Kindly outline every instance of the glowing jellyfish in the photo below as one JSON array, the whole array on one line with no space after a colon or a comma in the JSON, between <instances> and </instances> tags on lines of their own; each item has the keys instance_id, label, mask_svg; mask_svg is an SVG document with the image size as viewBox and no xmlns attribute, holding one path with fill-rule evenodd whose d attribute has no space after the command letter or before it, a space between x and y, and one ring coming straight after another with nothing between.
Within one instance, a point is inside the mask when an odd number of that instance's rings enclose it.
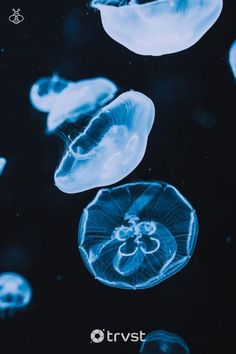
<instances>
[{"instance_id":1,"label":"glowing jellyfish","mask_svg":"<svg viewBox=\"0 0 236 354\"><path fill-rule=\"evenodd\" d=\"M40 79L33 84L30 91L30 100L33 107L38 110L42 112L49 112L54 104L56 99L61 92L65 89L69 83L69 82L61 78L56 74L55 74L51 77L47 77Z\"/></svg>"},{"instance_id":2,"label":"glowing jellyfish","mask_svg":"<svg viewBox=\"0 0 236 354\"><path fill-rule=\"evenodd\" d=\"M7 160L5 158L1 157L0 158L0 176L1 176L7 163Z\"/></svg>"},{"instance_id":3,"label":"glowing jellyfish","mask_svg":"<svg viewBox=\"0 0 236 354\"><path fill-rule=\"evenodd\" d=\"M235 78L236 78L236 40L235 40L232 45L229 52L229 61L231 69Z\"/></svg>"},{"instance_id":4,"label":"glowing jellyfish","mask_svg":"<svg viewBox=\"0 0 236 354\"><path fill-rule=\"evenodd\" d=\"M85 264L91 273L100 281L110 286L127 289L142 289L151 287L163 281L183 268L190 259L194 249L197 237L198 225L196 214L189 202L172 186L163 182L141 182L127 184L109 189L101 189L95 198L84 210L80 221L79 232L79 248Z\"/></svg>"},{"instance_id":5,"label":"glowing jellyfish","mask_svg":"<svg viewBox=\"0 0 236 354\"><path fill-rule=\"evenodd\" d=\"M153 1L143 0L92 0L92 6L100 10L103 27L109 36L119 43L138 54L155 56L182 51L192 46L206 33L218 18L221 12L223 3L222 0L157 0Z\"/></svg>"},{"instance_id":6,"label":"glowing jellyfish","mask_svg":"<svg viewBox=\"0 0 236 354\"><path fill-rule=\"evenodd\" d=\"M153 103L148 97L141 93L133 91L130 91L122 94L108 105L101 109L97 115L91 120L85 131L76 138L71 144L55 173L54 178L56 186L65 193L75 193L91 189L96 187L108 185L118 182L134 170L143 158L145 152L147 141L154 119L155 111Z\"/></svg>"},{"instance_id":7,"label":"glowing jellyfish","mask_svg":"<svg viewBox=\"0 0 236 354\"><path fill-rule=\"evenodd\" d=\"M141 347L140 354L190 354L189 348L183 339L177 335L166 331L161 330L157 330L157 331L152 332L145 336L145 339Z\"/></svg>"},{"instance_id":8,"label":"glowing jellyfish","mask_svg":"<svg viewBox=\"0 0 236 354\"><path fill-rule=\"evenodd\" d=\"M49 112L47 120L47 128L49 132L54 130L64 122L76 122L81 116L91 114L93 113L111 100L117 92L117 86L111 81L103 77L99 77L85 80L81 80L77 82L69 82L55 75L50 78L44 78L37 81L32 87L30 93L30 99L33 106L37 109L43 112Z\"/></svg>"},{"instance_id":9,"label":"glowing jellyfish","mask_svg":"<svg viewBox=\"0 0 236 354\"><path fill-rule=\"evenodd\" d=\"M77 121L79 117L93 113L111 100L117 92L117 88L115 84L111 81L107 79L102 77L78 81L77 83L70 83L62 92L58 97L55 102L48 116L47 125L49 132L55 129L65 121L69 122L73 122Z\"/></svg>"},{"instance_id":10,"label":"glowing jellyfish","mask_svg":"<svg viewBox=\"0 0 236 354\"><path fill-rule=\"evenodd\" d=\"M29 305L32 297L32 291L31 287L26 279L19 274L10 272L0 274L0 313L13 311L18 310L24 308Z\"/></svg>"}]
</instances>

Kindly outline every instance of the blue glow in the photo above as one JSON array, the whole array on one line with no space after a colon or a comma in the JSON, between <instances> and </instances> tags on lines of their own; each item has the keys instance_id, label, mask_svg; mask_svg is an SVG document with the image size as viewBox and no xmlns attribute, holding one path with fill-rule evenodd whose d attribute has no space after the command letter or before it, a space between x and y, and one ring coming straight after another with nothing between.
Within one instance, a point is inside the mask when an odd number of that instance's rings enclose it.
<instances>
[{"instance_id":1,"label":"blue glow","mask_svg":"<svg viewBox=\"0 0 236 354\"><path fill-rule=\"evenodd\" d=\"M58 96L65 88L69 83L69 82L61 78L56 74L53 74L53 76L40 79L33 84L30 91L30 100L33 107L38 110L42 112L49 112L53 106Z\"/></svg>"},{"instance_id":2,"label":"blue glow","mask_svg":"<svg viewBox=\"0 0 236 354\"><path fill-rule=\"evenodd\" d=\"M142 182L127 184L109 189L100 189L95 198L84 210L80 221L79 232L79 246L84 262L91 273L100 281L110 286L127 289L142 289L151 287L163 281L183 268L190 259L194 249L197 237L198 225L196 214L189 202L172 186L163 182Z\"/></svg>"},{"instance_id":3,"label":"blue glow","mask_svg":"<svg viewBox=\"0 0 236 354\"><path fill-rule=\"evenodd\" d=\"M7 160L5 158L1 157L0 158L0 176L1 176L7 163Z\"/></svg>"},{"instance_id":4,"label":"blue glow","mask_svg":"<svg viewBox=\"0 0 236 354\"><path fill-rule=\"evenodd\" d=\"M181 51L190 47L200 40L200 39L210 28L218 18L222 10L223 0L157 0L153 1L131 0L92 0L92 6L100 10L103 27L109 36L119 43L123 45L137 54L157 56Z\"/></svg>"},{"instance_id":5,"label":"blue glow","mask_svg":"<svg viewBox=\"0 0 236 354\"><path fill-rule=\"evenodd\" d=\"M111 100L117 92L117 86L111 81L103 77L99 77L91 79L81 80L77 82L70 82L60 78L56 74L50 78L44 78L37 81L32 87L30 93L30 99L33 106L37 109L43 112L49 112L47 120L47 128L49 132L54 130L64 122L76 122L81 116L91 114L93 113Z\"/></svg>"},{"instance_id":6,"label":"blue glow","mask_svg":"<svg viewBox=\"0 0 236 354\"><path fill-rule=\"evenodd\" d=\"M26 279L22 276L16 273L7 272L0 274L0 313L2 312L22 309L29 305L32 297L32 291L31 287Z\"/></svg>"},{"instance_id":7,"label":"blue glow","mask_svg":"<svg viewBox=\"0 0 236 354\"><path fill-rule=\"evenodd\" d=\"M142 159L146 149L147 141L154 119L155 111L153 103L148 97L138 92L130 91L122 94L108 105L101 109L97 115L91 120L85 131L78 136L71 144L55 173L54 178L56 186L65 193L77 193L97 187L113 184L121 180L135 169Z\"/></svg>"},{"instance_id":8,"label":"blue glow","mask_svg":"<svg viewBox=\"0 0 236 354\"><path fill-rule=\"evenodd\" d=\"M229 52L229 61L231 68L232 71L235 78L236 78L236 40L235 40L232 45Z\"/></svg>"},{"instance_id":9,"label":"blue glow","mask_svg":"<svg viewBox=\"0 0 236 354\"><path fill-rule=\"evenodd\" d=\"M96 78L78 81L77 83L70 83L63 91L59 96L52 108L48 116L47 126L49 131L53 130L66 121L69 122L76 122L81 116L86 115L93 113L111 100L117 92L117 88L115 84L111 81L105 78L99 77Z\"/></svg>"},{"instance_id":10,"label":"blue glow","mask_svg":"<svg viewBox=\"0 0 236 354\"><path fill-rule=\"evenodd\" d=\"M145 336L145 340L142 344L140 352L142 354L190 354L189 348L183 339L177 335L166 331L161 330L157 330L157 331L152 332Z\"/></svg>"}]
</instances>

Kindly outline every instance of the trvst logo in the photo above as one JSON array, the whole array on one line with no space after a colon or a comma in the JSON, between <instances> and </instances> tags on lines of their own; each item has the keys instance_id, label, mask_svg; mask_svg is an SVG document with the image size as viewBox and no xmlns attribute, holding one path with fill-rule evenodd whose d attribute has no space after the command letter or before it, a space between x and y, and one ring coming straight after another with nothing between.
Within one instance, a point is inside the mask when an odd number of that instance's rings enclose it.
<instances>
[{"instance_id":1,"label":"trvst logo","mask_svg":"<svg viewBox=\"0 0 236 354\"><path fill-rule=\"evenodd\" d=\"M143 342L145 337L146 333L142 331L136 332L130 332L126 333L120 332L114 332L114 333L108 330L102 329L104 330L98 329L96 329L92 331L90 335L91 343L100 343L104 341L105 342L110 342L112 343L121 341L126 342Z\"/></svg>"}]
</instances>

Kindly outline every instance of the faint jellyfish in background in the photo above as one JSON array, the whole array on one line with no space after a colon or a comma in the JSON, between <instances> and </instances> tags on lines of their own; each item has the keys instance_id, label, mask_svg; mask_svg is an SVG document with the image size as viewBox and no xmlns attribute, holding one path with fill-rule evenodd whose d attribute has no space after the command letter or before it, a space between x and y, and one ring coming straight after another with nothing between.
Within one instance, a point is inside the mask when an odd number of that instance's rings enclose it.
<instances>
[{"instance_id":1,"label":"faint jellyfish in background","mask_svg":"<svg viewBox=\"0 0 236 354\"><path fill-rule=\"evenodd\" d=\"M152 332L145 336L144 342L143 342L141 347L140 354L190 354L189 348L188 347L184 340L179 336L175 334L162 330L158 330Z\"/></svg>"},{"instance_id":2,"label":"faint jellyfish in background","mask_svg":"<svg viewBox=\"0 0 236 354\"><path fill-rule=\"evenodd\" d=\"M32 246L28 249L27 249L29 245L27 246L21 244L15 243L16 244L5 245L7 246L2 246L0 249L0 270L1 268L5 269L9 269L21 271L25 271L27 272L30 268L32 260Z\"/></svg>"},{"instance_id":3,"label":"faint jellyfish in background","mask_svg":"<svg viewBox=\"0 0 236 354\"><path fill-rule=\"evenodd\" d=\"M109 189L101 189L97 194L94 200L84 209L79 226L79 247L84 263L95 278L107 285L114 287L134 290L152 287L163 281L183 268L191 258L196 242L198 230L198 223L195 211L186 199L172 186L163 182L142 182L127 184Z\"/></svg>"},{"instance_id":4,"label":"faint jellyfish in background","mask_svg":"<svg viewBox=\"0 0 236 354\"><path fill-rule=\"evenodd\" d=\"M0 176L1 176L7 163L7 160L5 158L1 157L0 158Z\"/></svg>"},{"instance_id":5,"label":"faint jellyfish in background","mask_svg":"<svg viewBox=\"0 0 236 354\"><path fill-rule=\"evenodd\" d=\"M89 48L91 49L91 45L92 41L97 39L97 32L96 19L94 15L94 18L90 12L88 17L87 7L83 6L78 3L75 8L71 9L65 18L63 22L63 32L65 41L67 46L71 48L81 50L85 50ZM68 56L68 51L65 51L65 56ZM83 56L83 52L80 52L80 58L82 54ZM78 65L78 59L77 61L77 67Z\"/></svg>"},{"instance_id":6,"label":"faint jellyfish in background","mask_svg":"<svg viewBox=\"0 0 236 354\"><path fill-rule=\"evenodd\" d=\"M197 110L193 115L193 121L198 125L204 128L208 128L206 129L212 128L215 126L216 122L215 116L211 113L203 110Z\"/></svg>"},{"instance_id":7,"label":"faint jellyfish in background","mask_svg":"<svg viewBox=\"0 0 236 354\"><path fill-rule=\"evenodd\" d=\"M11 272L0 273L0 315L11 314L18 310L25 308L29 305L32 297L32 290L30 285L24 277L19 274Z\"/></svg>"},{"instance_id":8,"label":"faint jellyfish in background","mask_svg":"<svg viewBox=\"0 0 236 354\"><path fill-rule=\"evenodd\" d=\"M36 81L32 86L30 92L30 100L33 107L38 110L42 112L49 112L53 106L54 104L56 99L61 92L69 83L69 81L67 81L62 78L60 78L58 74L54 74L50 77L48 77L42 78Z\"/></svg>"},{"instance_id":9,"label":"faint jellyfish in background","mask_svg":"<svg viewBox=\"0 0 236 354\"><path fill-rule=\"evenodd\" d=\"M98 77L76 82L68 82L62 79L59 80L60 85L56 86L51 82L55 79L50 79L50 82L47 81L47 90L40 89L44 92L44 100L39 102L44 104L45 111L49 112L47 120L47 128L49 133L65 122L75 123L81 116L90 114L94 112L113 98L117 91L117 86L111 81L102 77ZM36 87L40 87L39 83L49 79L41 79L35 83L32 87L30 95L32 103L38 101L31 98L37 96L31 92L36 92ZM36 104L33 105L37 108ZM49 85L51 89L48 89Z\"/></svg>"},{"instance_id":10,"label":"faint jellyfish in background","mask_svg":"<svg viewBox=\"0 0 236 354\"><path fill-rule=\"evenodd\" d=\"M234 40L233 44L231 46L229 53L229 60L230 66L234 76L235 79L236 77L236 40Z\"/></svg>"},{"instance_id":11,"label":"faint jellyfish in background","mask_svg":"<svg viewBox=\"0 0 236 354\"><path fill-rule=\"evenodd\" d=\"M157 56L181 51L190 47L200 40L200 39L210 28L218 18L222 10L223 0L168 0L164 1L158 0L153 1L135 0L93 0L91 4L93 8L100 10L102 23L105 30L109 36L119 43L123 45L137 54Z\"/></svg>"},{"instance_id":12,"label":"faint jellyfish in background","mask_svg":"<svg viewBox=\"0 0 236 354\"><path fill-rule=\"evenodd\" d=\"M141 93L134 91L130 91L122 94L109 104L101 109L97 115L96 114L87 127L71 144L55 173L54 178L56 186L65 193L76 193L88 190L97 187L113 184L119 181L128 175L138 166L144 155L146 148L148 137L153 124L155 113L155 109L152 101L148 97Z\"/></svg>"}]
</instances>

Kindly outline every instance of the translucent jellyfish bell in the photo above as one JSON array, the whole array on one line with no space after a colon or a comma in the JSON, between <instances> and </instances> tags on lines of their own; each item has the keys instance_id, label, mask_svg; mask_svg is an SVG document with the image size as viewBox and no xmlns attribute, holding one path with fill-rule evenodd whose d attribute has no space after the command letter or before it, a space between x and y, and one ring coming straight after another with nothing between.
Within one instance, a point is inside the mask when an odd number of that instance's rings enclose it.
<instances>
[{"instance_id":1,"label":"translucent jellyfish bell","mask_svg":"<svg viewBox=\"0 0 236 354\"><path fill-rule=\"evenodd\" d=\"M33 107L38 110L42 112L49 112L52 107L54 104L56 99L61 92L61 91L65 89L69 83L69 82L61 78L56 74L55 74L51 77L47 77L40 79L33 84L30 91L30 100Z\"/></svg>"},{"instance_id":2,"label":"translucent jellyfish bell","mask_svg":"<svg viewBox=\"0 0 236 354\"><path fill-rule=\"evenodd\" d=\"M183 268L191 258L197 240L198 224L196 214L189 202L172 186L163 182L142 182L127 184L109 189L101 189L95 198L84 210L80 221L79 232L79 248L85 264L90 272L100 281L110 286L126 289L143 289L151 287L163 281Z\"/></svg>"},{"instance_id":3,"label":"translucent jellyfish bell","mask_svg":"<svg viewBox=\"0 0 236 354\"><path fill-rule=\"evenodd\" d=\"M234 76L235 79L236 77L236 40L235 40L232 45L229 52L229 60L230 66Z\"/></svg>"},{"instance_id":4,"label":"translucent jellyfish bell","mask_svg":"<svg viewBox=\"0 0 236 354\"><path fill-rule=\"evenodd\" d=\"M11 311L18 310L26 307L30 303L32 296L32 291L31 287L26 279L19 274L10 272L0 274L0 312Z\"/></svg>"},{"instance_id":5,"label":"translucent jellyfish bell","mask_svg":"<svg viewBox=\"0 0 236 354\"><path fill-rule=\"evenodd\" d=\"M154 119L155 111L153 103L148 97L141 93L134 91L129 91L121 95L108 105L101 109L99 113L91 120L85 131L76 138L71 144L55 173L54 178L56 186L65 193L76 193L91 189L96 187L108 185L118 182L134 170L135 167L139 164L143 157L146 149L147 141Z\"/></svg>"},{"instance_id":6,"label":"translucent jellyfish bell","mask_svg":"<svg viewBox=\"0 0 236 354\"><path fill-rule=\"evenodd\" d=\"M223 0L157 0L153 1L131 0L92 0L92 6L100 10L103 27L109 36L119 43L123 45L137 54L157 56L170 53L178 52L188 48L195 44L210 28L218 18L222 10Z\"/></svg>"},{"instance_id":7,"label":"translucent jellyfish bell","mask_svg":"<svg viewBox=\"0 0 236 354\"><path fill-rule=\"evenodd\" d=\"M140 354L190 354L189 348L188 347L184 340L179 336L175 334L165 331L161 330L157 330L157 331L152 332L145 336L145 339L141 347Z\"/></svg>"},{"instance_id":8,"label":"translucent jellyfish bell","mask_svg":"<svg viewBox=\"0 0 236 354\"><path fill-rule=\"evenodd\" d=\"M102 77L78 81L77 83L70 83L62 92L57 98L48 116L47 125L49 132L55 129L65 121L70 122L74 122L84 115L90 114L97 110L113 98L117 91L117 86L111 81L107 79Z\"/></svg>"},{"instance_id":9,"label":"translucent jellyfish bell","mask_svg":"<svg viewBox=\"0 0 236 354\"><path fill-rule=\"evenodd\" d=\"M1 176L7 163L7 160L5 158L1 157L0 158L0 176Z\"/></svg>"}]
</instances>

